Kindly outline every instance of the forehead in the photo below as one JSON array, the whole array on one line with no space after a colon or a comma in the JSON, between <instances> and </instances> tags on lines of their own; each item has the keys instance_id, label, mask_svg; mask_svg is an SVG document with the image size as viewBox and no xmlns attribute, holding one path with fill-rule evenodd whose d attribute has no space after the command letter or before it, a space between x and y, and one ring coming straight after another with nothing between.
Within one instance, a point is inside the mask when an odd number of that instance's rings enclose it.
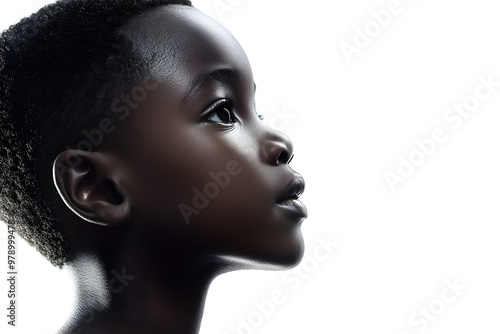
<instances>
[{"instance_id":1,"label":"forehead","mask_svg":"<svg viewBox=\"0 0 500 334\"><path fill-rule=\"evenodd\" d=\"M147 62L155 79L165 83L170 83L178 88L182 87L186 89L194 77L208 70L220 68L232 68L241 76L251 79L251 68L247 57L242 47L231 33L217 21L195 8L181 5L167 5L150 10L135 17L122 27L120 32L124 34L133 41L136 49Z\"/></svg>"}]
</instances>

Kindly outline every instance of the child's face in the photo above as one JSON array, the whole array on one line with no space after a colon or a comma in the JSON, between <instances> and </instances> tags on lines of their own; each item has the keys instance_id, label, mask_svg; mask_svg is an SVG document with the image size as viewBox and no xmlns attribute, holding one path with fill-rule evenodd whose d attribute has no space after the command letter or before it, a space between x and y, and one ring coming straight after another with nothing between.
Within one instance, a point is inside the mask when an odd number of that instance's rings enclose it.
<instances>
[{"instance_id":1,"label":"child's face","mask_svg":"<svg viewBox=\"0 0 500 334\"><path fill-rule=\"evenodd\" d=\"M255 88L251 67L244 51L234 37L219 23L194 8L173 5L157 9L133 21L129 26L129 33L137 38L142 51L150 55L157 49L158 54L149 60L160 83L128 116L124 130L120 135L120 155L129 171L129 176L123 183L131 201L133 225L138 232L137 237L148 245L152 255L159 257L172 247L201 258L213 255L240 263L256 263L286 266L295 265L303 255L303 245L300 224L307 215L305 209L286 207L277 204L285 186L301 177L287 164L293 153L292 142L285 135L266 126L259 117L254 104ZM191 85L199 75L219 69L227 69L208 78L193 90ZM224 104L214 109L216 113L208 114L208 107L225 99L233 101L232 105Z\"/></svg>"}]
</instances>

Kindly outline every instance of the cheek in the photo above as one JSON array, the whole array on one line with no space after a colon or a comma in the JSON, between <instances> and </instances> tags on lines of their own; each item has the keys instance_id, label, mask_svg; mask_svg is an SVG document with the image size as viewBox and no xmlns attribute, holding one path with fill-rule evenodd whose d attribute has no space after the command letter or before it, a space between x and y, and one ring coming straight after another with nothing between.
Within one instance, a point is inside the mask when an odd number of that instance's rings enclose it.
<instances>
[{"instance_id":1,"label":"cheek","mask_svg":"<svg viewBox=\"0 0 500 334\"><path fill-rule=\"evenodd\" d=\"M191 216L190 228L198 241L206 244L224 246L230 249L254 249L260 245L271 245L283 242L288 242L293 239L293 231L296 227L275 209L275 194L269 187L266 177L258 167L242 164L240 174L229 177L226 187L217 189L214 182L205 190L218 189L212 193L204 192L206 200L206 206L199 210L199 214Z\"/></svg>"},{"instance_id":2,"label":"cheek","mask_svg":"<svg viewBox=\"0 0 500 334\"><path fill-rule=\"evenodd\" d=\"M136 205L144 214L148 214L152 218L165 220L167 216L170 221L177 223L186 221L180 206L192 212L200 212L195 215L189 215L196 219L202 213L211 213L210 207L215 211L228 208L227 203L233 200L243 199L246 191L235 197L234 190L247 188L241 175L244 170L238 165L235 151L228 148L224 142L202 137L203 133L197 132L190 128L185 128L175 133L170 133L163 136L151 136L143 138L135 150L134 160L136 165L134 176L136 180L133 191Z\"/></svg>"}]
</instances>

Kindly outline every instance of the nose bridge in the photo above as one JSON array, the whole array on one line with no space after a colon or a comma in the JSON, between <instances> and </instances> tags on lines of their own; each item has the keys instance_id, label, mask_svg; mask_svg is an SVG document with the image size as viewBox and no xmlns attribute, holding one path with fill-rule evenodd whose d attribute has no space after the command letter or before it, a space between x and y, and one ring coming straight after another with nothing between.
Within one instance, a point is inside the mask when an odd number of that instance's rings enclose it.
<instances>
[{"instance_id":1,"label":"nose bridge","mask_svg":"<svg viewBox=\"0 0 500 334\"><path fill-rule=\"evenodd\" d=\"M293 156L293 144L290 138L285 134L281 132L270 127L267 127L262 137L262 157L266 163L274 166L278 166L280 164L288 164L291 160Z\"/></svg>"}]
</instances>

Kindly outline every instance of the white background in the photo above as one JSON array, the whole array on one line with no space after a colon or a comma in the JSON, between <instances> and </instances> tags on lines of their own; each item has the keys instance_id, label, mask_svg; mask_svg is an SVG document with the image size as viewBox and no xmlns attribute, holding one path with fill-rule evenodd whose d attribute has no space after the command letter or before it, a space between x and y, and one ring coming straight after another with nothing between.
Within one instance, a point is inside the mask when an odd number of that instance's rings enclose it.
<instances>
[{"instance_id":1,"label":"white background","mask_svg":"<svg viewBox=\"0 0 500 334\"><path fill-rule=\"evenodd\" d=\"M499 210L500 86L487 98L456 129L443 119L448 109L471 99L480 83L479 76L500 82L500 23L496 3L489 0L459 1L401 0L398 13L377 33L371 12L386 9L391 1L343 0L319 0L311 2L292 0L253 1L247 0L194 0L194 5L226 26L238 39L249 56L257 86L257 107L270 123L284 131L295 143L295 156L292 167L306 178L306 191L302 197L310 216L302 225L307 250L299 270L287 272L246 271L227 274L216 279L209 291L201 334L342 333L408 334L419 333L498 333L500 329L500 249ZM72 282L68 273L54 268L28 245L21 241L18 246L18 328L9 328L5 315L0 316L2 333L54 333L70 314L72 305ZM441 128L447 138L392 192L383 174L389 171L397 173L400 158L418 157L416 141L430 138L436 128ZM5 28L49 2L24 0L0 2L0 29ZM341 50L342 42L354 45L359 29L372 28L370 41L348 60ZM264 314L254 304L270 298L273 290L281 291L285 300ZM322 262L314 257L319 238L334 240L340 246L331 254L322 252ZM2 223L0 234L2 242L0 268L6 274L5 228ZM445 289L445 304L442 295L448 281L463 286L458 296ZM5 314L7 286L2 278L0 304ZM428 321L418 313L430 308ZM216 11L215 5L227 5L225 12Z\"/></svg>"}]
</instances>

